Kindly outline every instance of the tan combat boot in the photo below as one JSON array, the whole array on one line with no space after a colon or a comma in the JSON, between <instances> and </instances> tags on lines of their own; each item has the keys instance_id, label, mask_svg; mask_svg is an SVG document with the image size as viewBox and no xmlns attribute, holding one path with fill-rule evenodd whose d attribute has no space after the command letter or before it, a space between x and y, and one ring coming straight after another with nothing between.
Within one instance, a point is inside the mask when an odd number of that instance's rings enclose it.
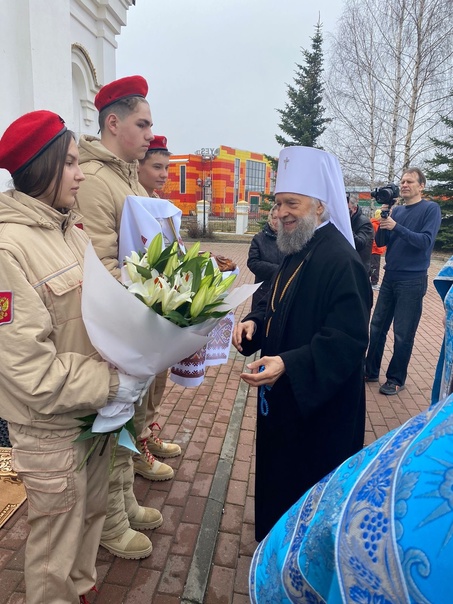
<instances>
[{"instance_id":1,"label":"tan combat boot","mask_svg":"<svg viewBox=\"0 0 453 604\"><path fill-rule=\"evenodd\" d=\"M171 458L179 456L181 453L181 449L179 445L172 443L164 442L153 433L153 428L156 427L160 430L161 429L158 423L154 422L149 427L151 431L151 435L147 438L147 444L149 452L154 456L165 458Z\"/></svg>"},{"instance_id":2,"label":"tan combat boot","mask_svg":"<svg viewBox=\"0 0 453 604\"><path fill-rule=\"evenodd\" d=\"M161 514L158 509L143 506L139 506L137 513L133 516L129 515L128 517L131 528L135 530L149 530L157 528L163 524L163 518Z\"/></svg>"},{"instance_id":3,"label":"tan combat boot","mask_svg":"<svg viewBox=\"0 0 453 604\"><path fill-rule=\"evenodd\" d=\"M150 539L145 535L130 528L128 528L123 534L113 539L101 540L100 545L106 549L115 556L126 559L140 559L148 557L151 553L153 548Z\"/></svg>"},{"instance_id":4,"label":"tan combat boot","mask_svg":"<svg viewBox=\"0 0 453 604\"><path fill-rule=\"evenodd\" d=\"M148 449L147 439L137 440L136 446L140 453L140 455L135 455L133 459L134 467L134 472L151 481L163 481L171 479L174 477L174 471L170 466L164 463L157 461Z\"/></svg>"}]
</instances>

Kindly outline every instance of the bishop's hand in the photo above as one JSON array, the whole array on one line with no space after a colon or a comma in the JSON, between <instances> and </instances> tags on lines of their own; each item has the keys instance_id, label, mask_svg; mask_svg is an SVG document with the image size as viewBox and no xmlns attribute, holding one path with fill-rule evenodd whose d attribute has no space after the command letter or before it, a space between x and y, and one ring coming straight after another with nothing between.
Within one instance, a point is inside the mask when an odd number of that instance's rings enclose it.
<instances>
[{"instance_id":1,"label":"bishop's hand","mask_svg":"<svg viewBox=\"0 0 453 604\"><path fill-rule=\"evenodd\" d=\"M244 337L248 340L251 341L254 333L256 329L256 325L254 321L249 320L247 321L238 323L235 327L233 333L232 339L232 343L239 352L242 352L243 349L241 343Z\"/></svg>"},{"instance_id":2,"label":"bishop's hand","mask_svg":"<svg viewBox=\"0 0 453 604\"><path fill-rule=\"evenodd\" d=\"M260 359L248 364L247 368L251 370L251 373L242 373L240 376L245 382L254 387L258 387L262 385L268 385L272 386L285 372L285 366L281 356L265 356Z\"/></svg>"}]
</instances>

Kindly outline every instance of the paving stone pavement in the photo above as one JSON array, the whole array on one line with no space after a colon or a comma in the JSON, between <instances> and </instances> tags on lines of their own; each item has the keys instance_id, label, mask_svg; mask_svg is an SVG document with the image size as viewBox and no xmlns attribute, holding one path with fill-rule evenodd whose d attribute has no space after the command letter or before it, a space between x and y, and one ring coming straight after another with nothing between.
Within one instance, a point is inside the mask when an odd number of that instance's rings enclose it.
<instances>
[{"instance_id":1,"label":"paving stone pavement","mask_svg":"<svg viewBox=\"0 0 453 604\"><path fill-rule=\"evenodd\" d=\"M140 476L136 476L135 489L139 503L160 509L164 518L164 525L150 534L154 548L150 557L139 561L118 559L101 547L98 554L98 593L88 595L89 602L99 604L244 604L248 602L248 571L255 547L253 501L254 482L255 394L238 378L247 361L232 349L228 364L208 368L204 383L196 388L184 389L169 380L161 410L161 437L180 444L183 455L166 461L176 470L174 480L153 484ZM379 383L367 384L367 420L365 443L369 443L423 409L429 404L431 386L443 334L442 305L433 287L432 279L444 263L444 259L435 257L432 261L427 295L410 365L406 388L397 396L387 397L378 393ZM26 516L27 508L26 503L0 530L0 604L25 604L23 569L25 542L28 532ZM225 243L209 242L204 247L235 260L241 269L238 284L254 281L246 266L249 243L242 241ZM381 384L391 355L392 337L390 332L385 352ZM237 308L236 317L242 317L249 307L249 301ZM284 452L277 453L285 463Z\"/></svg>"}]
</instances>

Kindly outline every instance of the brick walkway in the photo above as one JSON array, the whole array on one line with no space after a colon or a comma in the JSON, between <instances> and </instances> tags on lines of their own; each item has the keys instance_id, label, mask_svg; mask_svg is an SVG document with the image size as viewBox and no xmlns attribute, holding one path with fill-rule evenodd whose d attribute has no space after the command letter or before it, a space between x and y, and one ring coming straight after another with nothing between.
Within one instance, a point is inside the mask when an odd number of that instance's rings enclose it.
<instances>
[{"instance_id":1,"label":"brick walkway","mask_svg":"<svg viewBox=\"0 0 453 604\"><path fill-rule=\"evenodd\" d=\"M204 383L197 388L185 389L169 381L161 415L162 437L179 443L183 450L183 456L166 461L175 469L175 479L161 483L151 483L138 476L135 483L137 497L141 503L160 509L164 518L164 524L150 535L155 549L149 558L139 561L120 560L101 548L98 555L99 593L90 595L89 601L96 604L203 604L245 604L249 602L247 583L249 565L255 548L253 517L255 411L255 391L249 391L239 377L246 360L232 349L228 364L209 368ZM432 279L443 264L443 260L433 259L430 271L430 282L405 389L398 396L386 397L378 393L379 383L367 384L367 416L366 439L367 444L428 406L435 365L442 338L442 305L432 285ZM25 541L27 536L26 503L0 530L0 604L24 604L23 562ZM235 259L241 268L238 284L253 280L246 266L248 243L207 243L205 248ZM383 366L385 372L390 356L391 339L388 340ZM237 309L237 317L243 316L250 305L246 303Z\"/></svg>"}]
</instances>

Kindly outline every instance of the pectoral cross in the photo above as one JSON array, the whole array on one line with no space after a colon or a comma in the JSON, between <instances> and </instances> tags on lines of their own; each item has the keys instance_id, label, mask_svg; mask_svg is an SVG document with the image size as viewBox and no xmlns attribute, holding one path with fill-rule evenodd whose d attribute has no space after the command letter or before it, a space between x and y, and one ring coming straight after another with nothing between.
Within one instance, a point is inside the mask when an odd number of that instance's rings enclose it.
<instances>
[{"instance_id":1,"label":"pectoral cross","mask_svg":"<svg viewBox=\"0 0 453 604\"><path fill-rule=\"evenodd\" d=\"M286 171L287 163L291 160L288 157L285 157L284 162L284 168Z\"/></svg>"}]
</instances>

